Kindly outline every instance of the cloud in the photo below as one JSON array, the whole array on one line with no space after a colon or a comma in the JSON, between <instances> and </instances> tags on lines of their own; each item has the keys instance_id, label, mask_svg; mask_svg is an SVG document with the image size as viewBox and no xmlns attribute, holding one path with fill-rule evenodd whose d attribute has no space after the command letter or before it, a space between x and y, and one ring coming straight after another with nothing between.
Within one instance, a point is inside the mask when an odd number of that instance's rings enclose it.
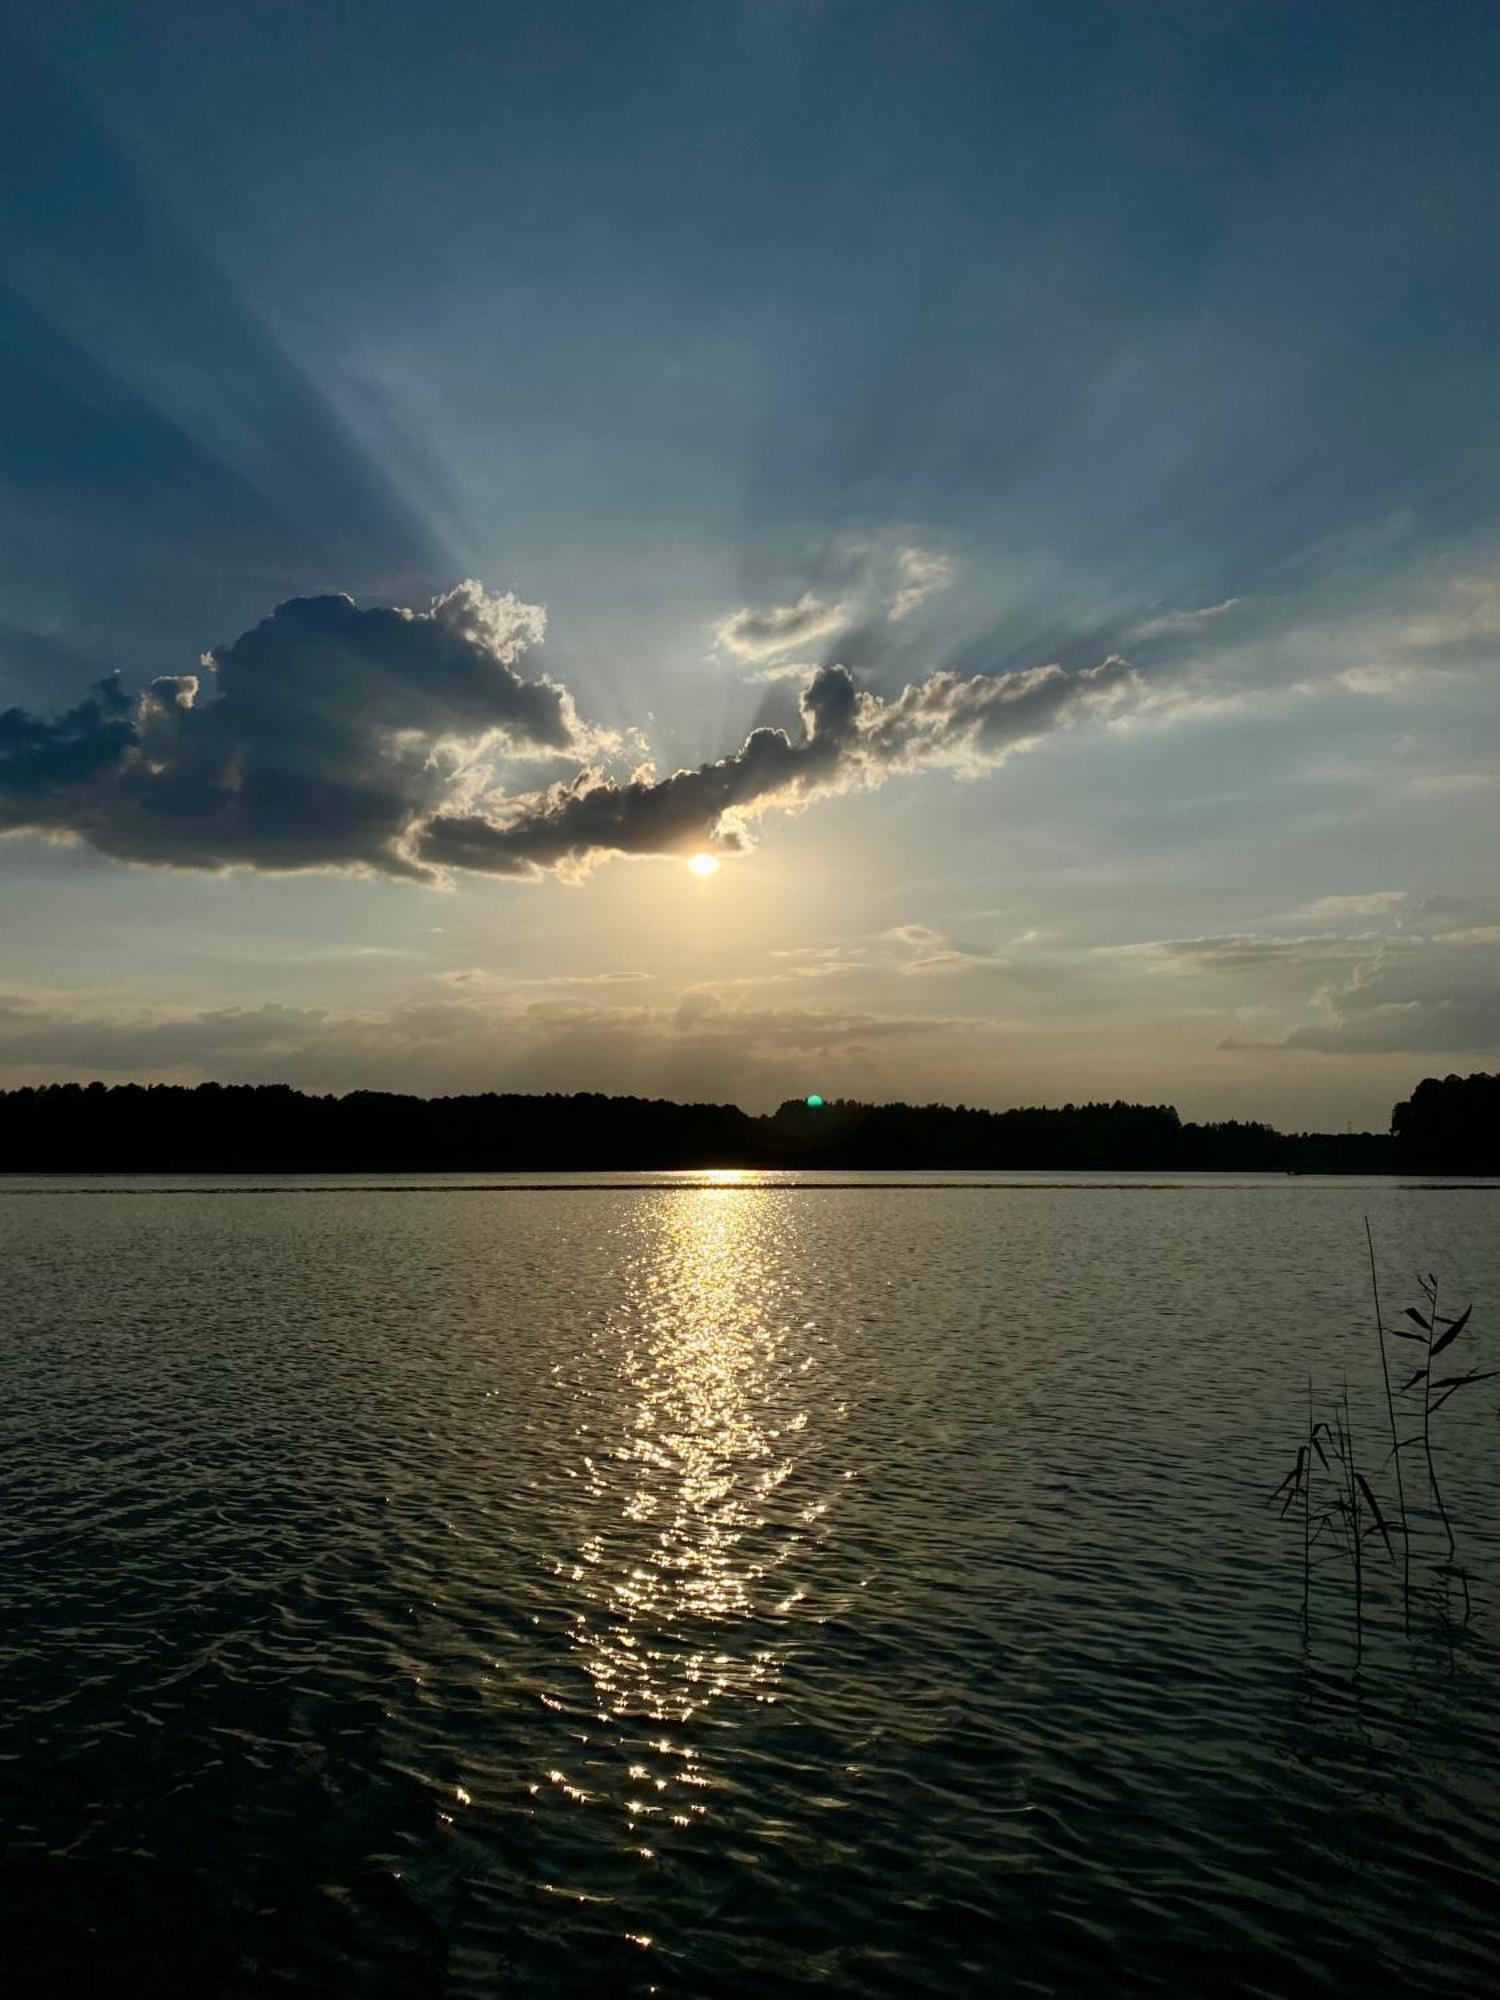
<instances>
[{"instance_id":1,"label":"cloud","mask_svg":"<svg viewBox=\"0 0 1500 2000\"><path fill-rule=\"evenodd\" d=\"M878 785L893 773L940 766L968 776L993 767L1060 726L1116 708L1134 689L1133 669L1113 656L1098 666L1070 673L1055 664L1001 675L934 673L889 700L859 689L852 674L840 665L821 668L810 677L801 697L802 735L794 739L778 728L757 728L736 753L658 781L617 784L596 769L526 798L494 801L468 815L437 815L418 843L421 860L431 865L522 876L553 868L573 878L609 854L660 855L711 847L734 853L750 845L746 821L769 809L794 810L814 798Z\"/></svg>"},{"instance_id":2,"label":"cloud","mask_svg":"<svg viewBox=\"0 0 1500 2000\"><path fill-rule=\"evenodd\" d=\"M1409 664L1365 664L1344 669L1333 677L1336 685L1346 692L1371 699L1400 700L1417 693L1437 679L1450 678L1437 669Z\"/></svg>"},{"instance_id":3,"label":"cloud","mask_svg":"<svg viewBox=\"0 0 1500 2000\"><path fill-rule=\"evenodd\" d=\"M908 922L841 942L774 950L769 956L778 963L777 969L739 983L758 986L789 981L853 977L867 982L942 974L1009 972L1010 960L989 946L956 939L927 924Z\"/></svg>"},{"instance_id":4,"label":"cloud","mask_svg":"<svg viewBox=\"0 0 1500 2000\"><path fill-rule=\"evenodd\" d=\"M434 883L454 868L525 877L552 869L574 879L606 856L744 850L754 816L931 766L976 775L1078 718L1115 712L1136 690L1131 668L1117 656L1077 673L1052 665L995 675L936 672L887 699L862 689L842 665L811 670L800 695L801 733L762 726L725 758L658 778L648 763L622 784L592 760L568 780L522 794L495 788L497 759L620 752L626 739L586 728L563 686L523 676L518 663L545 632L544 611L471 582L435 599L427 612L359 607L343 595L293 600L232 644L204 656L201 675L161 676L133 696L113 677L63 717L44 722L17 708L0 713L0 830L80 840L117 859L179 868L354 869Z\"/></svg>"},{"instance_id":5,"label":"cloud","mask_svg":"<svg viewBox=\"0 0 1500 2000\"><path fill-rule=\"evenodd\" d=\"M1349 939L1349 970L1314 991L1309 1008L1313 1018L1289 1028L1278 1040L1257 1042L1229 1040L1224 1047L1296 1049L1332 1054L1417 1053L1490 1054L1500 1049L1500 914L1485 905L1434 895L1408 904L1388 931L1363 940Z\"/></svg>"},{"instance_id":6,"label":"cloud","mask_svg":"<svg viewBox=\"0 0 1500 2000\"><path fill-rule=\"evenodd\" d=\"M763 662L796 648L810 645L839 631L848 621L852 610L845 602L823 600L808 592L794 604L760 609L742 608L722 620L715 628L715 643L723 650L745 660Z\"/></svg>"},{"instance_id":7,"label":"cloud","mask_svg":"<svg viewBox=\"0 0 1500 2000\"><path fill-rule=\"evenodd\" d=\"M752 1008L729 1003L713 988L694 988L682 995L672 1020L677 1031L694 1036L726 1039L753 1051L790 1050L856 1053L879 1041L903 1040L940 1034L960 1024L950 1017L880 1015L863 1009L826 1007Z\"/></svg>"},{"instance_id":8,"label":"cloud","mask_svg":"<svg viewBox=\"0 0 1500 2000\"><path fill-rule=\"evenodd\" d=\"M1141 961L1158 970L1191 973L1246 970L1282 964L1320 966L1333 962L1351 962L1367 954L1379 939L1379 933L1346 934L1336 933L1278 935L1273 933L1246 932L1167 940L1159 940L1097 948L1101 956Z\"/></svg>"},{"instance_id":9,"label":"cloud","mask_svg":"<svg viewBox=\"0 0 1500 2000\"><path fill-rule=\"evenodd\" d=\"M962 944L949 944L911 960L900 968L904 975L922 977L968 973L982 970L1001 971L1008 969L1008 961L1001 954Z\"/></svg>"},{"instance_id":10,"label":"cloud","mask_svg":"<svg viewBox=\"0 0 1500 2000\"><path fill-rule=\"evenodd\" d=\"M916 1050L949 1051L958 1037L972 1053L989 1044L993 1024L963 1016L879 1011L858 1006L753 1006L716 987L696 987L648 1006L583 994L544 997L496 978L366 1011L272 1005L206 1009L124 1008L102 996L52 993L0 994L0 1070L10 1082L99 1075L154 1080L286 1081L310 1089L387 1088L434 1093L480 1089L651 1091L692 1098L735 1096L773 1104L797 1087L809 1061L817 1062L817 1080L854 1091L902 1079Z\"/></svg>"},{"instance_id":11,"label":"cloud","mask_svg":"<svg viewBox=\"0 0 1500 2000\"><path fill-rule=\"evenodd\" d=\"M1184 609L1161 614L1146 620L1135 627L1132 636L1143 639L1191 632L1232 610L1241 603L1240 597L1231 597L1215 604L1195 609Z\"/></svg>"},{"instance_id":12,"label":"cloud","mask_svg":"<svg viewBox=\"0 0 1500 2000\"><path fill-rule=\"evenodd\" d=\"M480 968L462 968L434 975L442 984L508 993L529 988L604 987L641 984L654 981L656 975L643 970L602 971L591 973L560 973L522 976L496 973Z\"/></svg>"},{"instance_id":13,"label":"cloud","mask_svg":"<svg viewBox=\"0 0 1500 2000\"><path fill-rule=\"evenodd\" d=\"M1290 1029L1283 1046L1327 1053L1422 1052L1490 1054L1500 1050L1500 927L1492 927L1486 936L1431 942L1411 953L1381 952L1356 965L1345 980L1322 990L1313 1001L1318 1018Z\"/></svg>"},{"instance_id":14,"label":"cloud","mask_svg":"<svg viewBox=\"0 0 1500 2000\"><path fill-rule=\"evenodd\" d=\"M73 837L119 859L181 867L351 868L432 880L432 869L415 855L416 835L435 813L462 809L488 775L492 754L586 754L592 742L563 687L518 672L518 661L545 631L543 610L468 582L434 600L428 612L358 607L344 595L290 600L231 645L203 656L201 675L160 676L134 697L113 677L62 718L44 723L15 708L0 714L0 829Z\"/></svg>"},{"instance_id":15,"label":"cloud","mask_svg":"<svg viewBox=\"0 0 1500 2000\"><path fill-rule=\"evenodd\" d=\"M231 1065L242 1058L259 1065L286 1057L323 1034L332 1018L325 1010L269 1004L253 1008L227 1007L189 1013L153 1012L77 1014L53 996L0 995L0 1065L77 1073L78 1069L107 1072L153 1071L162 1068L210 1075L215 1065Z\"/></svg>"},{"instance_id":16,"label":"cloud","mask_svg":"<svg viewBox=\"0 0 1500 2000\"><path fill-rule=\"evenodd\" d=\"M951 585L957 570L953 559L942 551L913 544L891 545L888 540L847 542L823 553L825 573L831 568L835 596L822 597L810 589L794 603L760 608L743 607L719 621L713 632L718 650L760 668L751 679L783 679L802 671L784 656L814 650L818 643L860 626L868 643L882 621L900 622L934 593Z\"/></svg>"},{"instance_id":17,"label":"cloud","mask_svg":"<svg viewBox=\"0 0 1500 2000\"><path fill-rule=\"evenodd\" d=\"M1420 797L1454 798L1488 790L1500 784L1500 770L1458 769L1417 774L1405 780L1407 791Z\"/></svg>"},{"instance_id":18,"label":"cloud","mask_svg":"<svg viewBox=\"0 0 1500 2000\"><path fill-rule=\"evenodd\" d=\"M956 570L952 559L943 553L910 546L899 550L896 561L898 588L887 613L891 620L899 622L935 591L947 587L953 579Z\"/></svg>"},{"instance_id":19,"label":"cloud","mask_svg":"<svg viewBox=\"0 0 1500 2000\"><path fill-rule=\"evenodd\" d=\"M1493 938L1498 915L1485 904L1437 895L1415 898L1402 890L1324 896L1287 914L1281 921L1295 923L1364 916L1386 919L1383 928L1352 931L1255 931L1095 947L1095 956L1141 961L1159 969L1188 972L1236 971L1285 965L1317 967L1341 963L1363 963L1376 953L1411 953L1434 943L1461 944Z\"/></svg>"},{"instance_id":20,"label":"cloud","mask_svg":"<svg viewBox=\"0 0 1500 2000\"><path fill-rule=\"evenodd\" d=\"M1392 916L1410 901L1407 892L1399 889L1322 896L1290 913L1290 919L1317 922L1349 917L1368 916Z\"/></svg>"},{"instance_id":21,"label":"cloud","mask_svg":"<svg viewBox=\"0 0 1500 2000\"><path fill-rule=\"evenodd\" d=\"M1168 613L1132 628L1133 639L1189 635L1236 606L1240 612L1217 638L1212 656L1158 690L1146 716L1172 721L1250 709L1269 714L1279 704L1354 697L1361 703L1458 703L1491 676L1500 628L1500 581L1491 567L1455 567L1455 558L1397 574L1382 588L1373 590L1367 570L1331 578L1325 588L1300 597L1233 599L1195 611Z\"/></svg>"},{"instance_id":22,"label":"cloud","mask_svg":"<svg viewBox=\"0 0 1500 2000\"><path fill-rule=\"evenodd\" d=\"M1421 652L1443 651L1451 648L1486 647L1500 639L1500 572L1490 567L1448 576L1432 601L1406 621L1399 637L1406 648Z\"/></svg>"},{"instance_id":23,"label":"cloud","mask_svg":"<svg viewBox=\"0 0 1500 2000\"><path fill-rule=\"evenodd\" d=\"M754 683L803 682L816 671L815 663L805 660L790 660L766 665L746 674L743 679Z\"/></svg>"}]
</instances>

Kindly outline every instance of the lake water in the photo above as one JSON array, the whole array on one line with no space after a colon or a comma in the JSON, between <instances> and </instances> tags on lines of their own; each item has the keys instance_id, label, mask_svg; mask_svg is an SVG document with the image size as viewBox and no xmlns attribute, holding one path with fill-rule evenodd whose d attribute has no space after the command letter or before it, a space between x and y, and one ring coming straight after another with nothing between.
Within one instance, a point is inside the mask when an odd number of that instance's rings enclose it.
<instances>
[{"instance_id":1,"label":"lake water","mask_svg":"<svg viewBox=\"0 0 1500 2000\"><path fill-rule=\"evenodd\" d=\"M739 1176L556 1182L0 1181L0 1981L12 1992L382 1996L1476 1993L1495 1971L1500 1930L1500 1381L1473 1388L1440 1415L1441 1472L1475 1585L1470 1623L1419 1603L1408 1636L1377 1545L1364 1659L1356 1672L1345 1574L1326 1571L1303 1646L1299 1533L1263 1504L1296 1449L1310 1370L1328 1392L1345 1378L1371 1477L1388 1493L1362 1218L1371 1217L1393 1316L1429 1267L1476 1314L1453 1358L1500 1368L1500 1187L1307 1181ZM1439 1553L1424 1512L1418 1554Z\"/></svg>"}]
</instances>

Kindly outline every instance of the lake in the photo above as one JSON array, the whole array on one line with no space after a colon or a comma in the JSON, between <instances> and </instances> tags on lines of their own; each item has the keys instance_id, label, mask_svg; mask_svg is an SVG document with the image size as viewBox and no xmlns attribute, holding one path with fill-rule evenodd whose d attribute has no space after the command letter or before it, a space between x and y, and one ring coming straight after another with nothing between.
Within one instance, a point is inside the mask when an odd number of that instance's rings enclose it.
<instances>
[{"instance_id":1,"label":"lake","mask_svg":"<svg viewBox=\"0 0 1500 2000\"><path fill-rule=\"evenodd\" d=\"M1478 1385L1437 1417L1440 1475L1474 1582L1472 1617L1423 1597L1406 1632L1385 1551L1372 1541L1364 1657L1356 1666L1347 1565L1320 1573L1303 1643L1300 1529L1265 1504L1303 1434L1309 1371L1324 1403L1347 1376L1355 1433L1377 1492L1392 1493L1362 1218L1370 1216L1392 1321L1429 1268L1475 1317L1452 1359L1500 1368L1500 1186L1303 1179L743 1175L547 1181L0 1181L0 1803L5 1843L0 1961L12 1991L401 1996L1476 1993L1496 1971L1500 1932L1500 1381ZM1406 1465L1420 1574L1441 1541L1416 1458Z\"/></svg>"}]
</instances>

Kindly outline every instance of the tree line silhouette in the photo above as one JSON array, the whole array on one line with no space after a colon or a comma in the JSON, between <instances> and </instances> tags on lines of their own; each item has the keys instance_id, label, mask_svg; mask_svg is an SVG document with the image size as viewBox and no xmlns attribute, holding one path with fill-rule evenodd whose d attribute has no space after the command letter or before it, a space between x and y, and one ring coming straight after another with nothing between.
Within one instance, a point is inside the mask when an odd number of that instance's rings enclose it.
<instances>
[{"instance_id":1,"label":"tree line silhouette","mask_svg":"<svg viewBox=\"0 0 1500 2000\"><path fill-rule=\"evenodd\" d=\"M1184 1122L1172 1106L1102 1103L992 1111L960 1106L788 1101L768 1116L751 1116L731 1105L692 1104L595 1094L471 1095L429 1099L372 1091L320 1096L284 1086L57 1084L0 1092L0 1172L515 1172L657 1170L715 1167L813 1167L843 1170L1028 1170L1500 1173L1500 1077L1426 1079L1393 1112L1389 1134L1285 1134L1256 1121Z\"/></svg>"}]
</instances>

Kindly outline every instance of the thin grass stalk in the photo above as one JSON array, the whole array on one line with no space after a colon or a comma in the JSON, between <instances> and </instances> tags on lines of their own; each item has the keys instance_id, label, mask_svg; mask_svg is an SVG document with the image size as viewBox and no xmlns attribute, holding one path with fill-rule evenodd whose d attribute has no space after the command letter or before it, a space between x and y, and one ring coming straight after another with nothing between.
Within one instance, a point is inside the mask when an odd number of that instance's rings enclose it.
<instances>
[{"instance_id":1,"label":"thin grass stalk","mask_svg":"<svg viewBox=\"0 0 1500 2000\"><path fill-rule=\"evenodd\" d=\"M1344 1416L1351 1515L1351 1535L1354 1565L1356 1636L1356 1661L1362 1660L1363 1640L1363 1533L1353 1428L1346 1381L1343 1386Z\"/></svg>"},{"instance_id":2,"label":"thin grass stalk","mask_svg":"<svg viewBox=\"0 0 1500 2000\"><path fill-rule=\"evenodd\" d=\"M1405 1498L1399 1435L1388 1361L1387 1347L1379 1294L1377 1269L1370 1223L1367 1215L1365 1223L1377 1333L1391 1436L1403 1548L1403 1570L1402 1583L1404 1614L1408 1624L1410 1619L1410 1532Z\"/></svg>"},{"instance_id":3,"label":"thin grass stalk","mask_svg":"<svg viewBox=\"0 0 1500 2000\"><path fill-rule=\"evenodd\" d=\"M1433 1501L1441 1519L1447 1542L1447 1560L1451 1564L1456 1554L1456 1542L1436 1472L1431 1443L1431 1404L1433 1348L1437 1330L1438 1283L1434 1277L1430 1290L1423 1286L1428 1302L1426 1337L1426 1363L1422 1377L1423 1400L1423 1443Z\"/></svg>"},{"instance_id":4,"label":"thin grass stalk","mask_svg":"<svg viewBox=\"0 0 1500 2000\"><path fill-rule=\"evenodd\" d=\"M1305 1643L1310 1641L1310 1615L1312 1462L1314 1446L1314 1417L1312 1380L1309 1373L1307 1380L1308 1412L1308 1430L1305 1451L1303 1486L1303 1622Z\"/></svg>"}]
</instances>

